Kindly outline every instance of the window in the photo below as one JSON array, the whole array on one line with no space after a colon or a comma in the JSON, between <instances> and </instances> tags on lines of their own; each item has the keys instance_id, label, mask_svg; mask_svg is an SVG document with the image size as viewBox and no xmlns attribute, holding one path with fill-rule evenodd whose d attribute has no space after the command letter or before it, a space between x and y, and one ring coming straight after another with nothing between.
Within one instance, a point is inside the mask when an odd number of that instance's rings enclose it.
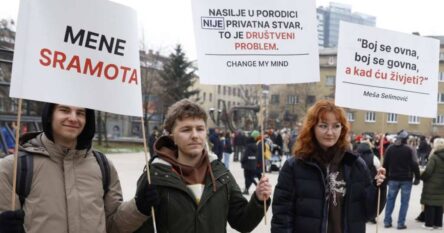
<instances>
[{"instance_id":1,"label":"window","mask_svg":"<svg viewBox=\"0 0 444 233\"><path fill-rule=\"evenodd\" d=\"M212 93L209 93L209 102L212 102Z\"/></svg>"},{"instance_id":2,"label":"window","mask_svg":"<svg viewBox=\"0 0 444 233\"><path fill-rule=\"evenodd\" d=\"M227 108L230 109L231 107L231 103L232 102L228 101L228 105Z\"/></svg>"},{"instance_id":3,"label":"window","mask_svg":"<svg viewBox=\"0 0 444 233\"><path fill-rule=\"evenodd\" d=\"M354 113L352 112L347 112L347 120L350 122L354 122L355 118L354 117Z\"/></svg>"},{"instance_id":4,"label":"window","mask_svg":"<svg viewBox=\"0 0 444 233\"><path fill-rule=\"evenodd\" d=\"M316 97L312 95L308 95L306 98L306 103L310 105L314 104L316 101Z\"/></svg>"},{"instance_id":5,"label":"window","mask_svg":"<svg viewBox=\"0 0 444 233\"><path fill-rule=\"evenodd\" d=\"M224 86L223 89L223 95L226 95L226 86Z\"/></svg>"},{"instance_id":6,"label":"window","mask_svg":"<svg viewBox=\"0 0 444 233\"><path fill-rule=\"evenodd\" d=\"M271 104L279 104L279 95L271 95Z\"/></svg>"},{"instance_id":7,"label":"window","mask_svg":"<svg viewBox=\"0 0 444 233\"><path fill-rule=\"evenodd\" d=\"M325 85L328 86L334 86L335 84L335 76L327 76L325 81Z\"/></svg>"},{"instance_id":8,"label":"window","mask_svg":"<svg viewBox=\"0 0 444 233\"><path fill-rule=\"evenodd\" d=\"M438 125L444 125L444 115L438 115L437 117L433 119L433 124Z\"/></svg>"},{"instance_id":9,"label":"window","mask_svg":"<svg viewBox=\"0 0 444 233\"><path fill-rule=\"evenodd\" d=\"M365 121L366 122L376 122L375 113L376 112L366 112Z\"/></svg>"},{"instance_id":10,"label":"window","mask_svg":"<svg viewBox=\"0 0 444 233\"><path fill-rule=\"evenodd\" d=\"M233 88L233 96L237 96L236 95L237 88Z\"/></svg>"},{"instance_id":11,"label":"window","mask_svg":"<svg viewBox=\"0 0 444 233\"><path fill-rule=\"evenodd\" d=\"M439 80L440 82L444 82L444 72L439 72Z\"/></svg>"},{"instance_id":12,"label":"window","mask_svg":"<svg viewBox=\"0 0 444 233\"><path fill-rule=\"evenodd\" d=\"M206 97L206 92L203 92L202 101L205 101Z\"/></svg>"},{"instance_id":13,"label":"window","mask_svg":"<svg viewBox=\"0 0 444 233\"><path fill-rule=\"evenodd\" d=\"M228 87L228 94L230 97L231 93L231 87Z\"/></svg>"},{"instance_id":14,"label":"window","mask_svg":"<svg viewBox=\"0 0 444 233\"><path fill-rule=\"evenodd\" d=\"M294 105L298 103L298 96L294 95L288 95L287 98L287 105Z\"/></svg>"},{"instance_id":15,"label":"window","mask_svg":"<svg viewBox=\"0 0 444 233\"><path fill-rule=\"evenodd\" d=\"M420 118L417 116L409 116L408 123L411 124L420 124Z\"/></svg>"},{"instance_id":16,"label":"window","mask_svg":"<svg viewBox=\"0 0 444 233\"><path fill-rule=\"evenodd\" d=\"M217 93L220 94L221 94L221 87L219 84L217 87Z\"/></svg>"},{"instance_id":17,"label":"window","mask_svg":"<svg viewBox=\"0 0 444 233\"><path fill-rule=\"evenodd\" d=\"M438 103L444 103L444 93L438 93Z\"/></svg>"},{"instance_id":18,"label":"window","mask_svg":"<svg viewBox=\"0 0 444 233\"><path fill-rule=\"evenodd\" d=\"M397 114L393 113L388 113L387 116L387 123L397 123Z\"/></svg>"},{"instance_id":19,"label":"window","mask_svg":"<svg viewBox=\"0 0 444 233\"><path fill-rule=\"evenodd\" d=\"M5 98L4 97L0 97L0 111L3 111L1 112L5 111L5 107L4 106L5 102Z\"/></svg>"}]
</instances>

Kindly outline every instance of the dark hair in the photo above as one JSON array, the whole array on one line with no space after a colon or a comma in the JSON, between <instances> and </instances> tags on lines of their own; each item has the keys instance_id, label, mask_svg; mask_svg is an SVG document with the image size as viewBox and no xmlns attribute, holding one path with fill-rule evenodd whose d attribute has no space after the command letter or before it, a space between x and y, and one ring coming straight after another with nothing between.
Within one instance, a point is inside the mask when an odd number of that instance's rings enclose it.
<instances>
[{"instance_id":1,"label":"dark hair","mask_svg":"<svg viewBox=\"0 0 444 233\"><path fill-rule=\"evenodd\" d=\"M85 108L86 115L85 116L85 125L83 130L77 139L76 149L87 149L91 148L92 144L92 140L94 136L95 132L95 114L94 110L89 109ZM52 118L55 107L58 104L49 103L45 103L43 107L42 114L42 122L43 130L46 136L52 141L54 141L53 137L52 122Z\"/></svg>"},{"instance_id":2,"label":"dark hair","mask_svg":"<svg viewBox=\"0 0 444 233\"><path fill-rule=\"evenodd\" d=\"M337 106L332 102L328 100L319 100L309 109L304 121L303 125L294 147L294 155L299 157L306 158L313 154L316 151L317 143L314 131L315 128L320 119L323 119L327 113L333 113L336 117L340 124L343 126L341 130L340 136L337 142L334 146L335 147L342 151L346 151L349 147L349 142L347 141L347 137L349 130L349 125L347 120L346 115L343 109Z\"/></svg>"},{"instance_id":3,"label":"dark hair","mask_svg":"<svg viewBox=\"0 0 444 233\"><path fill-rule=\"evenodd\" d=\"M207 119L207 114L204 109L195 103L187 99L182 99L169 107L165 118L164 124L164 128L168 133L172 133L176 120L182 120L186 118L194 118L203 119L206 125Z\"/></svg>"}]
</instances>

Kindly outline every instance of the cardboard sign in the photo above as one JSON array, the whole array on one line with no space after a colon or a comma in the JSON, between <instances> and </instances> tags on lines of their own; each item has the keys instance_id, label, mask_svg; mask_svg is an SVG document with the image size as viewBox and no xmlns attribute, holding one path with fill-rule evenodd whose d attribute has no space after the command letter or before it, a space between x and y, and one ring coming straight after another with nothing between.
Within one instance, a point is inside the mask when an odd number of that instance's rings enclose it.
<instances>
[{"instance_id":1,"label":"cardboard sign","mask_svg":"<svg viewBox=\"0 0 444 233\"><path fill-rule=\"evenodd\" d=\"M339 38L335 101L337 105L350 108L435 118L437 114L437 99L439 64L439 40L401 33L370 27L341 22Z\"/></svg>"},{"instance_id":2,"label":"cardboard sign","mask_svg":"<svg viewBox=\"0 0 444 233\"><path fill-rule=\"evenodd\" d=\"M280 0L273 1L263 0L234 0L218 1L192 0L195 35L199 68L200 83L213 84L277 84L315 82L319 81L319 62L317 32L316 9L314 0L302 1Z\"/></svg>"},{"instance_id":3,"label":"cardboard sign","mask_svg":"<svg viewBox=\"0 0 444 233\"><path fill-rule=\"evenodd\" d=\"M30 1L22 0L20 4L10 92L11 97L21 98L77 106L125 115L142 116L142 107L139 53L137 27L137 15L135 11L125 6L108 1L96 0L34 0Z\"/></svg>"}]
</instances>

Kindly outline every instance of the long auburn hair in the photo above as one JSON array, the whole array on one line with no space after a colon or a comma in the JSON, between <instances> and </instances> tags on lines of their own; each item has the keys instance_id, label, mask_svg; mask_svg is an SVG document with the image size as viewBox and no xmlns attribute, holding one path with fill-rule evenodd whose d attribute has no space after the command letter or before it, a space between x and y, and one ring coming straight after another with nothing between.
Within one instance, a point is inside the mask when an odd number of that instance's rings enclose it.
<instances>
[{"instance_id":1,"label":"long auburn hair","mask_svg":"<svg viewBox=\"0 0 444 233\"><path fill-rule=\"evenodd\" d=\"M328 100L318 100L308 111L296 142L293 148L293 154L297 157L303 158L307 158L314 154L320 147L316 139L315 134L315 128L318 123L320 119L324 119L327 112L328 113L334 113L339 123L343 126L339 137L337 143L331 148L341 151L345 151L349 149L349 143L347 139L348 132L350 128L344 110L340 107L336 106L332 101Z\"/></svg>"}]
</instances>

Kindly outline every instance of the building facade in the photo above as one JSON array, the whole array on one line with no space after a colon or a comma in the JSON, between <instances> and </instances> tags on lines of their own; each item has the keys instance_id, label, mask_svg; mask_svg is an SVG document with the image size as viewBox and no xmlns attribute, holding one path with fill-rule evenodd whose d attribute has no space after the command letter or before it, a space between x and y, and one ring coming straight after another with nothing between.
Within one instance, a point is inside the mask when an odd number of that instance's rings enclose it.
<instances>
[{"instance_id":1,"label":"building facade","mask_svg":"<svg viewBox=\"0 0 444 233\"><path fill-rule=\"evenodd\" d=\"M371 26L375 27L376 23L376 17L369 15L361 13L352 12L352 7L349 5L331 2L328 7L318 7L317 10L318 26L318 41L323 39L323 43L322 47L328 48L337 47L338 42L339 30L339 25L340 21L343 21L362 25ZM323 27L322 30L319 27Z\"/></svg>"}]
</instances>

